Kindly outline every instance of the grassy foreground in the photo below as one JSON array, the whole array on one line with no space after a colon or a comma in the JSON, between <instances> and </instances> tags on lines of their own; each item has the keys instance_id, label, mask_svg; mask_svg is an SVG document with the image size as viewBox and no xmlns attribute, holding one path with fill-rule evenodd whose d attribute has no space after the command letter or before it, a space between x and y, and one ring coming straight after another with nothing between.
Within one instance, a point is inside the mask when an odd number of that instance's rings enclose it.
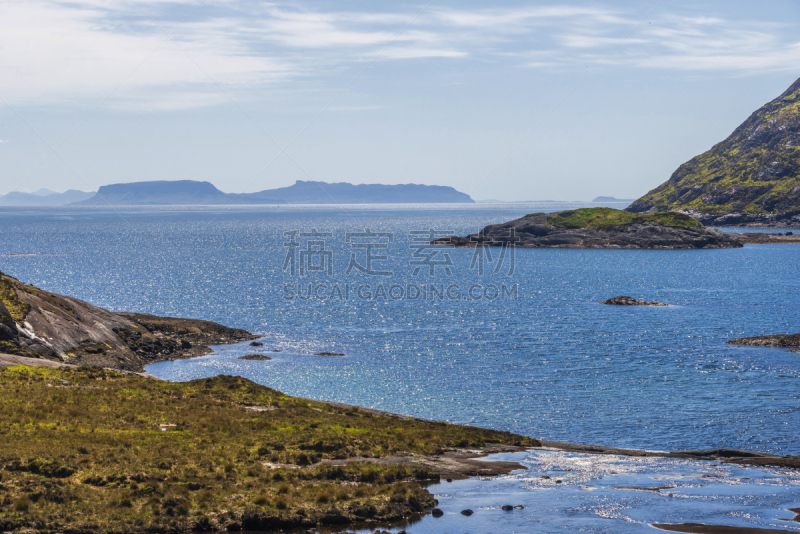
<instances>
[{"instance_id":1,"label":"grassy foreground","mask_svg":"<svg viewBox=\"0 0 800 534\"><path fill-rule=\"evenodd\" d=\"M183 383L161 382L95 368L59 369L20 366L0 369L0 532L24 529L70 533L95 532L169 532L223 530L268 530L367 520L396 520L433 507L434 499L422 486L439 476L424 469L357 463L340 466L325 465L322 460L389 456L404 452L435 456L450 447L476 447L491 443L537 446L538 441L504 432L370 414L291 397L239 377L222 376Z\"/></svg>"},{"instance_id":2,"label":"grassy foreground","mask_svg":"<svg viewBox=\"0 0 800 534\"><path fill-rule=\"evenodd\" d=\"M610 208L585 208L558 212L547 217L547 224L561 228L569 229L592 228L604 230L613 227L625 227L633 224L656 223L669 227L688 228L702 228L703 226L700 222L690 216L675 212L665 212L646 214L637 214ZM527 217L545 215L541 213L527 215Z\"/></svg>"}]
</instances>

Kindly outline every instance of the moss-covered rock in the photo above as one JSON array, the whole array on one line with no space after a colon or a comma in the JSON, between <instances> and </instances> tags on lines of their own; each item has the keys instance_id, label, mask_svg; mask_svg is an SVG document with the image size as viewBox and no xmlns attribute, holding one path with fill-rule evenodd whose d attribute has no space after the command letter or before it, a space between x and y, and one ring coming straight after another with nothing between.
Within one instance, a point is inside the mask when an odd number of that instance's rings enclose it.
<instances>
[{"instance_id":1,"label":"moss-covered rock","mask_svg":"<svg viewBox=\"0 0 800 534\"><path fill-rule=\"evenodd\" d=\"M5 325L8 322L4 320L5 313L1 312L6 311L15 322L20 323L24 321L31 309L30 305L19 298L17 291L14 285L8 277L0 278L0 300L4 307L0 312L0 318Z\"/></svg>"},{"instance_id":2,"label":"moss-covered rock","mask_svg":"<svg viewBox=\"0 0 800 534\"><path fill-rule=\"evenodd\" d=\"M685 214L674 212L643 214L636 214L610 208L588 208L558 212L547 216L547 224L559 228L572 229L589 228L602 229L606 230L615 227L621 228L630 226L634 224L644 224L651 223L672 228L702 228L702 223L695 219Z\"/></svg>"}]
</instances>

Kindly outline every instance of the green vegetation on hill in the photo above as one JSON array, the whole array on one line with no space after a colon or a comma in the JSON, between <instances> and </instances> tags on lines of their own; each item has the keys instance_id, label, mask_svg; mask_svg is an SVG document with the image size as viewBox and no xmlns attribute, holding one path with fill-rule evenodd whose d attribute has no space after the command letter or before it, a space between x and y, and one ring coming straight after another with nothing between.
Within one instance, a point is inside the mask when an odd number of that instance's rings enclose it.
<instances>
[{"instance_id":1,"label":"green vegetation on hill","mask_svg":"<svg viewBox=\"0 0 800 534\"><path fill-rule=\"evenodd\" d=\"M20 300L13 285L7 280L0 278L0 300L15 322L21 323L30 311L30 306L26 303Z\"/></svg>"},{"instance_id":2,"label":"green vegetation on hill","mask_svg":"<svg viewBox=\"0 0 800 534\"><path fill-rule=\"evenodd\" d=\"M800 79L781 96L757 110L724 141L679 167L669 180L632 204L627 210L635 212L674 210L690 210L706 214L718 215L736 212L754 214L782 213L800 210Z\"/></svg>"},{"instance_id":3,"label":"green vegetation on hill","mask_svg":"<svg viewBox=\"0 0 800 534\"><path fill-rule=\"evenodd\" d=\"M702 228L702 224L698 221L689 216L674 212L646 214L636 214L610 208L585 208L560 212L548 216L546 220L547 225L568 229L592 228L599 229L607 229L613 227L623 227L635 224L657 223L668 227L691 228ZM529 216L538 216L543 214L530 214Z\"/></svg>"},{"instance_id":4,"label":"green vegetation on hill","mask_svg":"<svg viewBox=\"0 0 800 534\"><path fill-rule=\"evenodd\" d=\"M224 376L181 383L162 382L95 368L56 369L18 366L0 370L0 532L32 527L38 530L80 532L175 532L189 530L262 530L369 519L393 520L433 507L433 497L420 486L440 476L422 468L354 463L342 467L320 464L323 459L380 458L405 452L432 455L452 447L477 447L489 442L536 446L537 440L502 432L365 413L288 396L241 378Z\"/></svg>"}]
</instances>

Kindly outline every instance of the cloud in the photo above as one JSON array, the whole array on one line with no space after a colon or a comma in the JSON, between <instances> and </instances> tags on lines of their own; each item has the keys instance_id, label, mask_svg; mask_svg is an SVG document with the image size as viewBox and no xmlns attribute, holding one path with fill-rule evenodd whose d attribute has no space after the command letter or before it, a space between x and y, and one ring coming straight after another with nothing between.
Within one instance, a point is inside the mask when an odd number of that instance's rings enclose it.
<instances>
[{"instance_id":1,"label":"cloud","mask_svg":"<svg viewBox=\"0 0 800 534\"><path fill-rule=\"evenodd\" d=\"M163 110L213 106L229 100L222 91L259 98L272 89L315 80L355 65L356 70L367 61L393 62L426 61L480 61L545 70L587 64L694 71L707 70L754 74L772 70L796 69L800 61L800 44L782 24L726 19L714 16L666 14L641 22L626 11L598 6L552 6L475 9L430 8L425 10L358 12L323 9L310 4L257 3L240 0L208 0L199 6L195 0L79 0L67 3L50 0L6 0L0 3L0 95L9 102L27 105L71 104L80 101L92 106L107 98L107 105L125 109Z\"/></svg>"},{"instance_id":2,"label":"cloud","mask_svg":"<svg viewBox=\"0 0 800 534\"><path fill-rule=\"evenodd\" d=\"M0 138L0 144L4 144L8 142L7 140L1 140Z\"/></svg>"},{"instance_id":3,"label":"cloud","mask_svg":"<svg viewBox=\"0 0 800 534\"><path fill-rule=\"evenodd\" d=\"M564 42L571 45L593 50L596 59L611 47L615 47L619 53L609 54L603 59L604 63L637 67L684 71L724 71L741 74L756 74L772 71L796 70L800 62L800 41L792 41L781 37L783 24L773 23L732 21L711 17L681 17L668 15L652 23L635 28L629 38L617 40L604 36L573 36Z\"/></svg>"}]
</instances>

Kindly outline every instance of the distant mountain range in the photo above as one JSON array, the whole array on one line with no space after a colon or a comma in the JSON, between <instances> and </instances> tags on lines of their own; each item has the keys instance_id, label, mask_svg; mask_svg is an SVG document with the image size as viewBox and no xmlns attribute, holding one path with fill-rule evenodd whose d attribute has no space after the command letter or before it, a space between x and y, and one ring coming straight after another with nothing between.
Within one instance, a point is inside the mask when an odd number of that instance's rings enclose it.
<instances>
[{"instance_id":1,"label":"distant mountain range","mask_svg":"<svg viewBox=\"0 0 800 534\"><path fill-rule=\"evenodd\" d=\"M357 204L380 203L474 203L469 195L459 192L451 187L410 184L393 185L373 184L354 185L347 183L332 183L298 180L293 186L245 194L231 194L222 192L209 182L185 181L157 181L114 184L100 187L96 195L74 204L98 206L109 205L194 205L245 204Z\"/></svg>"},{"instance_id":2,"label":"distant mountain range","mask_svg":"<svg viewBox=\"0 0 800 534\"><path fill-rule=\"evenodd\" d=\"M45 189L41 189L35 193L12 192L0 197L0 207L5 206L60 206L82 201L93 197L96 193L73 190L69 190L63 193L58 193Z\"/></svg>"},{"instance_id":3,"label":"distant mountain range","mask_svg":"<svg viewBox=\"0 0 800 534\"><path fill-rule=\"evenodd\" d=\"M727 138L706 152L681 165L666 182L651 191L628 207L628 211L639 213L674 210L689 214L707 225L794 227L800 226L800 79L792 84L782 95L758 109Z\"/></svg>"}]
</instances>

